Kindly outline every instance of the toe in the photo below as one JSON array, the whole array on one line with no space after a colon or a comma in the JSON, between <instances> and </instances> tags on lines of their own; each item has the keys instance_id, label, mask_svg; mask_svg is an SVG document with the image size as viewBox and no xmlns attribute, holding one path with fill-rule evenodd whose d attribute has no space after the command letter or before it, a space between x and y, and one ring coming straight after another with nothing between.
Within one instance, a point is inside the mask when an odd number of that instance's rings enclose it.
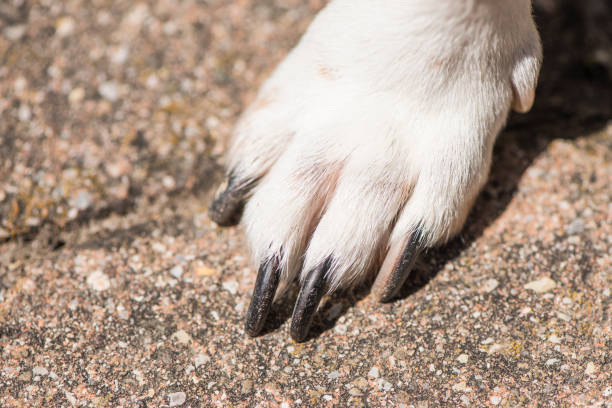
<instances>
[{"instance_id":1,"label":"toe","mask_svg":"<svg viewBox=\"0 0 612 408\"><path fill-rule=\"evenodd\" d=\"M290 332L293 339L298 342L303 342L306 338L309 330L315 313L322 297L327 290L327 274L330 268L332 261L329 257L324 263L312 269L308 272L299 294L293 313Z\"/></svg>"},{"instance_id":2,"label":"toe","mask_svg":"<svg viewBox=\"0 0 612 408\"><path fill-rule=\"evenodd\" d=\"M423 247L421 238L423 233L420 228L411 233L410 237L392 244L379 273L372 288L372 293L380 302L385 302L389 301L395 297L412 270L415 262Z\"/></svg>"},{"instance_id":3,"label":"toe","mask_svg":"<svg viewBox=\"0 0 612 408\"><path fill-rule=\"evenodd\" d=\"M246 333L253 337L258 335L261 331L271 307L280 280L281 272L279 261L279 255L274 257L264 260L260 266L253 294L246 318Z\"/></svg>"}]
</instances>

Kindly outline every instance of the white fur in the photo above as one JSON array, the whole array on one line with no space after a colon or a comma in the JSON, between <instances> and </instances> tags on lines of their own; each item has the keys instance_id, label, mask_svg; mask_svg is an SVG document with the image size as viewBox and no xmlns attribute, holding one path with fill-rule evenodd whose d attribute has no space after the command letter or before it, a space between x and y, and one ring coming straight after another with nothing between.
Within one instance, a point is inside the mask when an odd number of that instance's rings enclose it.
<instances>
[{"instance_id":1,"label":"white fur","mask_svg":"<svg viewBox=\"0 0 612 408\"><path fill-rule=\"evenodd\" d=\"M541 43L531 15L530 0L334 0L319 14L296 47L263 86L256 100L237 125L228 157L229 165L239 179L261 179L244 210L243 221L256 263L282 250L286 279L292 279L301 270L305 272L331 255L334 261L330 276L333 288L357 283L372 266L377 265L392 244L404 240L420 225L429 247L446 241L459 231L489 171L493 143L511 108L524 113L532 106L541 57Z\"/></svg>"}]
</instances>

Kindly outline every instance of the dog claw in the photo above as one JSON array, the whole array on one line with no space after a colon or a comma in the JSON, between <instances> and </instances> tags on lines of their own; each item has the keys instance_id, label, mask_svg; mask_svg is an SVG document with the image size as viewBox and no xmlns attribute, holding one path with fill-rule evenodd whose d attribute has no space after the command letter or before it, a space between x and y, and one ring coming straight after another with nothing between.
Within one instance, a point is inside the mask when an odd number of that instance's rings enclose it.
<instances>
[{"instance_id":1,"label":"dog claw","mask_svg":"<svg viewBox=\"0 0 612 408\"><path fill-rule=\"evenodd\" d=\"M252 298L247 314L245 328L247 334L253 337L258 335L262 329L272 304L280 279L281 270L279 264L279 257L275 256L264 261L260 266L257 277Z\"/></svg>"},{"instance_id":2,"label":"dog claw","mask_svg":"<svg viewBox=\"0 0 612 408\"><path fill-rule=\"evenodd\" d=\"M422 249L422 229L416 229L410 237L398 246L392 247L378 275L372 288L372 292L380 302L385 302L389 301L395 297L411 272L418 256ZM388 265L389 262L393 262L393 265ZM402 251L400 255L399 251Z\"/></svg>"},{"instance_id":3,"label":"dog claw","mask_svg":"<svg viewBox=\"0 0 612 408\"><path fill-rule=\"evenodd\" d=\"M231 173L224 188L219 188L220 192L215 197L209 209L209 215L212 220L219 225L224 227L236 225L240 219L244 205L245 199L252 186L253 182L244 182L238 183L235 177Z\"/></svg>"},{"instance_id":4,"label":"dog claw","mask_svg":"<svg viewBox=\"0 0 612 408\"><path fill-rule=\"evenodd\" d=\"M315 313L322 297L327 289L326 275L331 265L331 258L329 258L319 266L312 269L308 274L304 283L301 288L293 313L290 332L293 339L298 342L304 341L308 334Z\"/></svg>"}]
</instances>

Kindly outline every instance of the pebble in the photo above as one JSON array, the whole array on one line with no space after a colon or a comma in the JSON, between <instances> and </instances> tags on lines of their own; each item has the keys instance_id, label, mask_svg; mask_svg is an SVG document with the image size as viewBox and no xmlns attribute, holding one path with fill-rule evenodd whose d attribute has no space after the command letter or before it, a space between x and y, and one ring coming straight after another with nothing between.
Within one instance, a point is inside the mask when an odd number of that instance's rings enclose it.
<instances>
[{"instance_id":1,"label":"pebble","mask_svg":"<svg viewBox=\"0 0 612 408\"><path fill-rule=\"evenodd\" d=\"M593 375L597 370L597 369L594 363L590 362L588 362L586 366L585 373L585 374L589 375Z\"/></svg>"},{"instance_id":2,"label":"pebble","mask_svg":"<svg viewBox=\"0 0 612 408\"><path fill-rule=\"evenodd\" d=\"M567 227L565 232L569 235L574 235L579 234L583 232L585 228L585 224L584 222L581 218L577 218L571 222Z\"/></svg>"},{"instance_id":3,"label":"pebble","mask_svg":"<svg viewBox=\"0 0 612 408\"><path fill-rule=\"evenodd\" d=\"M468 387L465 381L463 381L459 383L452 386L452 390L455 391L469 392L472 391L471 387Z\"/></svg>"},{"instance_id":4,"label":"pebble","mask_svg":"<svg viewBox=\"0 0 612 408\"><path fill-rule=\"evenodd\" d=\"M230 280L232 281L227 281L222 283L222 287L230 293L230 294L235 295L237 292L238 286L238 282L234 280Z\"/></svg>"},{"instance_id":5,"label":"pebble","mask_svg":"<svg viewBox=\"0 0 612 408\"><path fill-rule=\"evenodd\" d=\"M85 90L79 87L72 90L71 90L68 96L68 99L71 104L76 105L78 104L84 99L85 95Z\"/></svg>"},{"instance_id":6,"label":"pebble","mask_svg":"<svg viewBox=\"0 0 612 408\"><path fill-rule=\"evenodd\" d=\"M105 99L111 102L116 102L119 98L119 87L117 83L113 81L103 82L98 88L98 93Z\"/></svg>"},{"instance_id":7,"label":"pebble","mask_svg":"<svg viewBox=\"0 0 612 408\"><path fill-rule=\"evenodd\" d=\"M334 372L330 372L327 376L329 380L334 380L338 378L339 376L339 375L338 371L332 371Z\"/></svg>"},{"instance_id":8,"label":"pebble","mask_svg":"<svg viewBox=\"0 0 612 408\"><path fill-rule=\"evenodd\" d=\"M499 405L499 404L501 401L501 397L499 396L491 396L489 399L492 405Z\"/></svg>"},{"instance_id":9,"label":"pebble","mask_svg":"<svg viewBox=\"0 0 612 408\"><path fill-rule=\"evenodd\" d=\"M210 361L210 357L207 356L203 354L199 354L195 357L194 361L194 364L196 368L196 369L200 366Z\"/></svg>"},{"instance_id":10,"label":"pebble","mask_svg":"<svg viewBox=\"0 0 612 408\"><path fill-rule=\"evenodd\" d=\"M114 64L120 65L124 64L127 60L129 56L129 51L130 51L128 47L124 45L122 45L112 52L110 56L111 62Z\"/></svg>"},{"instance_id":11,"label":"pebble","mask_svg":"<svg viewBox=\"0 0 612 408\"><path fill-rule=\"evenodd\" d=\"M390 391L392 388L392 384L388 381L382 378L377 381L377 385L379 389L379 390Z\"/></svg>"},{"instance_id":12,"label":"pebble","mask_svg":"<svg viewBox=\"0 0 612 408\"><path fill-rule=\"evenodd\" d=\"M545 362L546 366L551 366L557 364L559 361L559 359L553 358L551 358Z\"/></svg>"},{"instance_id":13,"label":"pebble","mask_svg":"<svg viewBox=\"0 0 612 408\"><path fill-rule=\"evenodd\" d=\"M162 177L162 184L167 190L171 190L175 188L176 187L176 183L175 179L172 176L166 175Z\"/></svg>"},{"instance_id":14,"label":"pebble","mask_svg":"<svg viewBox=\"0 0 612 408\"><path fill-rule=\"evenodd\" d=\"M80 210L84 210L88 208L92 205L92 198L91 194L86 191L82 191L77 194L77 195L74 201L74 206Z\"/></svg>"},{"instance_id":15,"label":"pebble","mask_svg":"<svg viewBox=\"0 0 612 408\"><path fill-rule=\"evenodd\" d=\"M186 394L183 392L174 392L176 393L172 393L168 394L169 405L170 407L179 406L183 404L185 402L186 398Z\"/></svg>"},{"instance_id":16,"label":"pebble","mask_svg":"<svg viewBox=\"0 0 612 408\"><path fill-rule=\"evenodd\" d=\"M26 26L21 24L19 25L15 25L6 27L3 31L4 36L11 41L17 41L21 39L25 33L26 31Z\"/></svg>"},{"instance_id":17,"label":"pebble","mask_svg":"<svg viewBox=\"0 0 612 408\"><path fill-rule=\"evenodd\" d=\"M171 337L179 343L185 345L190 344L188 343L192 340L189 334L183 330L178 330L178 331L174 333ZM198 366L196 362L196 367Z\"/></svg>"},{"instance_id":18,"label":"pebble","mask_svg":"<svg viewBox=\"0 0 612 408\"><path fill-rule=\"evenodd\" d=\"M556 282L551 279L547 277L546 277L530 282L524 286L524 288L532 290L537 293L544 293L550 291L556 287Z\"/></svg>"},{"instance_id":19,"label":"pebble","mask_svg":"<svg viewBox=\"0 0 612 408\"><path fill-rule=\"evenodd\" d=\"M466 353L459 355L456 360L461 363L464 364L466 364L468 361L469 357Z\"/></svg>"},{"instance_id":20,"label":"pebble","mask_svg":"<svg viewBox=\"0 0 612 408\"><path fill-rule=\"evenodd\" d=\"M369 377L374 378L378 378L379 376L379 370L377 367L373 367L369 370L368 375Z\"/></svg>"},{"instance_id":21,"label":"pebble","mask_svg":"<svg viewBox=\"0 0 612 408\"><path fill-rule=\"evenodd\" d=\"M110 282L108 276L104 273L98 270L89 275L87 279L87 284L93 289L97 291L102 291L106 290L110 288Z\"/></svg>"},{"instance_id":22,"label":"pebble","mask_svg":"<svg viewBox=\"0 0 612 408\"><path fill-rule=\"evenodd\" d=\"M166 247L162 244L158 242L156 242L152 244L152 247L153 251L160 253L164 253L166 251Z\"/></svg>"},{"instance_id":23,"label":"pebble","mask_svg":"<svg viewBox=\"0 0 612 408\"><path fill-rule=\"evenodd\" d=\"M200 266L195 269L195 271L196 275L201 276L211 276L215 274L216 272L216 270L212 268L205 266Z\"/></svg>"},{"instance_id":24,"label":"pebble","mask_svg":"<svg viewBox=\"0 0 612 408\"><path fill-rule=\"evenodd\" d=\"M169 272L174 278L179 279L180 279L184 272L183 266L177 265L172 268L171 268Z\"/></svg>"},{"instance_id":25,"label":"pebble","mask_svg":"<svg viewBox=\"0 0 612 408\"><path fill-rule=\"evenodd\" d=\"M244 380L241 385L241 392L244 394L250 394L253 389L253 382L250 380Z\"/></svg>"},{"instance_id":26,"label":"pebble","mask_svg":"<svg viewBox=\"0 0 612 408\"><path fill-rule=\"evenodd\" d=\"M568 315L560 312L557 312L557 316L558 318L567 322L569 322L571 319L572 318Z\"/></svg>"},{"instance_id":27,"label":"pebble","mask_svg":"<svg viewBox=\"0 0 612 408\"><path fill-rule=\"evenodd\" d=\"M35 367L34 367L32 371L34 375L42 376L46 376L48 374L48 370L46 368L39 366Z\"/></svg>"},{"instance_id":28,"label":"pebble","mask_svg":"<svg viewBox=\"0 0 612 408\"><path fill-rule=\"evenodd\" d=\"M65 394L64 394L66 398L71 405L76 405L78 401L77 400L75 396L71 393L67 391L66 390Z\"/></svg>"},{"instance_id":29,"label":"pebble","mask_svg":"<svg viewBox=\"0 0 612 408\"><path fill-rule=\"evenodd\" d=\"M31 114L31 110L29 106L25 104L22 104L19 108L18 113L18 117L20 121L25 122L30 120L32 115Z\"/></svg>"},{"instance_id":30,"label":"pebble","mask_svg":"<svg viewBox=\"0 0 612 408\"><path fill-rule=\"evenodd\" d=\"M500 282L495 279L490 279L485 282L484 287L485 292L489 293L491 292L498 287L499 283Z\"/></svg>"},{"instance_id":31,"label":"pebble","mask_svg":"<svg viewBox=\"0 0 612 408\"><path fill-rule=\"evenodd\" d=\"M73 34L76 26L74 19L68 16L64 17L58 19L56 23L56 35L63 38Z\"/></svg>"}]
</instances>

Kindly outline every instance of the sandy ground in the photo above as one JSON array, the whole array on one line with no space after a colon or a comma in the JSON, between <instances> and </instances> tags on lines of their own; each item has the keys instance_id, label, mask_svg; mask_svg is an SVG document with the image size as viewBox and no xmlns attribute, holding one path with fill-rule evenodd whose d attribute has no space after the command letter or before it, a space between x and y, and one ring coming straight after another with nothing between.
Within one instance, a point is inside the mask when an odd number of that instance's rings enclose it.
<instances>
[{"instance_id":1,"label":"sandy ground","mask_svg":"<svg viewBox=\"0 0 612 408\"><path fill-rule=\"evenodd\" d=\"M611 330L612 232L612 5L604 0L537 2L536 13L545 48L545 60L536 105L529 115L513 116L497 144L491 177L460 237L423 257L396 302L380 305L370 299L367 287L325 298L308 341L297 345L289 339L287 319L293 299L280 301L262 337L247 338L242 324L255 276L240 229L218 229L206 215L212 191L220 178L226 139L237 116L266 76L300 36L323 0L154 0L139 3L115 0L2 0L0 12L0 407L312 406L430 407L441 406L612 406L612 335Z\"/></svg>"}]
</instances>

